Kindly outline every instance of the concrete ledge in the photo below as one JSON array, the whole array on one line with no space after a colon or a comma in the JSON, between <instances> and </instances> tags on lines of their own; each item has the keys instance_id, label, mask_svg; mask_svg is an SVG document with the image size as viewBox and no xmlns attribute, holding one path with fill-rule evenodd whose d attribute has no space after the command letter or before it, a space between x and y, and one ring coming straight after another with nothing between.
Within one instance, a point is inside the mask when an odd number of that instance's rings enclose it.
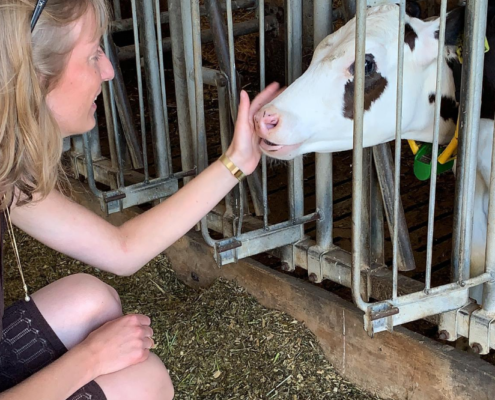
<instances>
[{"instance_id":1,"label":"concrete ledge","mask_svg":"<svg viewBox=\"0 0 495 400\"><path fill-rule=\"evenodd\" d=\"M213 259L213 250L205 245L198 233L191 232L165 251L181 280L193 287L208 287L219 277L236 281L266 307L280 310L303 322L317 337L328 359L346 379L385 398L415 400L463 400L467 399L486 400L495 398L495 367L471 354L463 353L400 327L393 333L380 333L372 339L364 332L362 314L354 306L335 295L311 284L272 270L253 260L247 259L219 269ZM76 185L73 197L80 203L102 215L99 205L83 187ZM112 216L111 222L119 224L139 213L138 209L130 209L117 216Z\"/></svg>"}]
</instances>

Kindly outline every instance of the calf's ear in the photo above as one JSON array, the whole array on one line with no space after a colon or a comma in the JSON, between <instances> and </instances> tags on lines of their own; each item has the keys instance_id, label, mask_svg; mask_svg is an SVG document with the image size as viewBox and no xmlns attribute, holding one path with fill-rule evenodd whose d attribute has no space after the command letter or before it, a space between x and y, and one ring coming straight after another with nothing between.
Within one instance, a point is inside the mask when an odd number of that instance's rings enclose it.
<instances>
[{"instance_id":1,"label":"calf's ear","mask_svg":"<svg viewBox=\"0 0 495 400\"><path fill-rule=\"evenodd\" d=\"M447 14L446 22L445 41L445 45L456 45L458 40L464 29L465 11L465 7L460 7L453 10ZM437 30L436 36L438 37L439 34Z\"/></svg>"},{"instance_id":2,"label":"calf's ear","mask_svg":"<svg viewBox=\"0 0 495 400\"><path fill-rule=\"evenodd\" d=\"M416 29L418 37L414 51L414 57L419 65L428 65L437 59L438 53L438 44L440 24L440 18L435 19L423 22L423 21L412 20L411 22L413 29ZM447 14L445 36L445 45L450 46L455 46L464 29L464 23L465 9L462 7L453 10Z\"/></svg>"},{"instance_id":3,"label":"calf's ear","mask_svg":"<svg viewBox=\"0 0 495 400\"><path fill-rule=\"evenodd\" d=\"M406 2L406 14L411 17L416 18L421 18L421 7L418 2L411 0Z\"/></svg>"}]
</instances>

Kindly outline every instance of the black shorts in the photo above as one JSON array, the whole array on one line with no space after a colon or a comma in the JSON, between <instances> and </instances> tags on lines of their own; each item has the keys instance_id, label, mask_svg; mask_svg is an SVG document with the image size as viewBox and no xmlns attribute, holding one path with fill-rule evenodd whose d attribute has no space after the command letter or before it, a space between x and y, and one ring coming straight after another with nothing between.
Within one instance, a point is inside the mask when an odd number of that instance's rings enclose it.
<instances>
[{"instance_id":1,"label":"black shorts","mask_svg":"<svg viewBox=\"0 0 495 400\"><path fill-rule=\"evenodd\" d=\"M0 393L16 385L54 361L68 351L44 318L33 301L19 301L6 309L3 319L3 332L0 341ZM70 396L68 400L106 400L106 397L98 384L93 380Z\"/></svg>"}]
</instances>

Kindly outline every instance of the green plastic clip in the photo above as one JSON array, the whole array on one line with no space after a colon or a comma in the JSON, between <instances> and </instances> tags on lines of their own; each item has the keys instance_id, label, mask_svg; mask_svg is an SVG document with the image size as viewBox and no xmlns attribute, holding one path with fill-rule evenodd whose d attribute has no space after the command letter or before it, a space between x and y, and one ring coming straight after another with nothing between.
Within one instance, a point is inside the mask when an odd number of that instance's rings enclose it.
<instances>
[{"instance_id":1,"label":"green plastic clip","mask_svg":"<svg viewBox=\"0 0 495 400\"><path fill-rule=\"evenodd\" d=\"M431 175L432 166L431 162L432 158L432 145L428 143L427 144L423 143L418 151L415 156L414 163L414 173L416 177L420 180L428 180ZM443 164L437 163L437 175L449 170L452 169L455 160L451 160ZM439 155L441 152L439 148Z\"/></svg>"}]
</instances>

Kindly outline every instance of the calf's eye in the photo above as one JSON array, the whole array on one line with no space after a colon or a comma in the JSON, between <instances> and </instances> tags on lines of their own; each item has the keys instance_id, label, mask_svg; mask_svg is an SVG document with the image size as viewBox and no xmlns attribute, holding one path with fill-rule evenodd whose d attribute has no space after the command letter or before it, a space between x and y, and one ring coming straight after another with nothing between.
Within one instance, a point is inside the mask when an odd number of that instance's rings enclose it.
<instances>
[{"instance_id":1,"label":"calf's eye","mask_svg":"<svg viewBox=\"0 0 495 400\"><path fill-rule=\"evenodd\" d=\"M365 76L369 76L373 74L376 70L376 63L372 54L366 54L365 57ZM355 61L349 68L349 72L354 76L355 72Z\"/></svg>"}]
</instances>

